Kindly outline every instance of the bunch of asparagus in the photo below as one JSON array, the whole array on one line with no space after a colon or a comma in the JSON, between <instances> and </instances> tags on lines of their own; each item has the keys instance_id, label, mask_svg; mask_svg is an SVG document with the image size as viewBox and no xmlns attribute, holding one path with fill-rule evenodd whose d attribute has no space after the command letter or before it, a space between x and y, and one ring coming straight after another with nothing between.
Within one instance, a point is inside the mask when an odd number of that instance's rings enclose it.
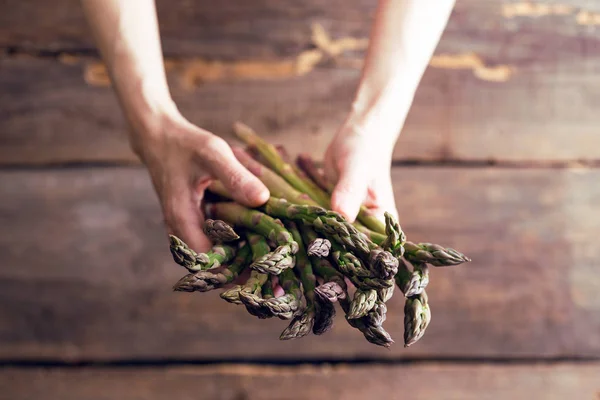
<instances>
[{"instance_id":1,"label":"bunch of asparagus","mask_svg":"<svg viewBox=\"0 0 600 400\"><path fill-rule=\"evenodd\" d=\"M396 285L405 297L404 318L404 345L408 347L422 337L431 319L430 307L425 289L429 281L429 266L448 266L470 261L467 257L453 249L434 244L409 242L398 223L391 214L385 213L385 224L362 207L356 223L351 224L339 214L329 209L332 185L310 157L300 156L294 166L285 151L266 142L245 125L238 123L234 126L235 134L248 145L247 152L238 152L238 159L268 187L272 196L262 207L250 209L231 201L231 196L220 182L214 181L210 188L221 200L207 204L204 232L215 244L208 253L197 253L176 236L170 236L170 250L176 263L190 271L173 286L175 291L204 292L219 288L227 288L220 296L230 303L244 305L249 313L261 319L274 317L291 321L279 338L283 340L298 338L312 333L319 335L331 330L336 310L333 303L339 303L349 324L360 331L369 342L388 348L394 342L383 326L387 311L386 303L392 296ZM274 289L279 284L284 293L276 297ZM245 276L245 282L238 281Z\"/></svg>"}]
</instances>

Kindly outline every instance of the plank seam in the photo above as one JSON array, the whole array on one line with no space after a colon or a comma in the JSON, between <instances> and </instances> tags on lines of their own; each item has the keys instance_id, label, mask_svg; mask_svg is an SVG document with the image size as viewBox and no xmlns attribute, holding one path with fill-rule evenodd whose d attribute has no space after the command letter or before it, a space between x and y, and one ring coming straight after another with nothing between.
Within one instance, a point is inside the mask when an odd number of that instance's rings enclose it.
<instances>
[{"instance_id":1,"label":"plank seam","mask_svg":"<svg viewBox=\"0 0 600 400\"><path fill-rule=\"evenodd\" d=\"M427 365L431 364L478 365L484 364L493 365L529 365L592 364L600 361L600 357L585 357L569 356L567 357L521 357L509 358L487 357L470 357L466 358L458 357L388 359L374 358L338 358L322 359L304 358L287 360L283 359L261 358L254 359L240 358L231 358L215 360L175 359L111 360L102 361L94 360L66 361L62 360L0 360L0 368L37 368L41 367L50 368L125 368L181 366L208 366L231 365L266 366L300 366L304 365L321 366L351 365L356 366L385 365L389 366L400 365Z\"/></svg>"},{"instance_id":2,"label":"plank seam","mask_svg":"<svg viewBox=\"0 0 600 400\"><path fill-rule=\"evenodd\" d=\"M431 160L419 159L404 159L392 161L392 167L437 167L460 168L490 168L523 169L533 168L546 169L591 169L600 168L600 160L530 160L517 161L499 160L482 160L448 159ZM37 163L30 164L24 163L3 163L0 160L0 172L7 171L34 171L85 169L124 168L143 168L142 164L135 161L79 161L75 160L66 162L62 161Z\"/></svg>"}]
</instances>

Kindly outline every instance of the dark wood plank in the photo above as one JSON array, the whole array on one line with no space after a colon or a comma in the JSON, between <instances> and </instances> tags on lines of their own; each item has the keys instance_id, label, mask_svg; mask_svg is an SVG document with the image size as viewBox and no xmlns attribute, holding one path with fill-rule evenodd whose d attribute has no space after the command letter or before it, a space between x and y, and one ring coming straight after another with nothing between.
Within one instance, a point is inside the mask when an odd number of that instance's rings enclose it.
<instances>
[{"instance_id":1,"label":"dark wood plank","mask_svg":"<svg viewBox=\"0 0 600 400\"><path fill-rule=\"evenodd\" d=\"M491 357L600 357L600 339L593 332L600 331L600 303L596 292L600 284L595 268L599 253L595 235L599 231L600 171L593 169L572 170L542 169L398 168L393 173L402 225L411 240L436 242L461 249L474 259L473 263L456 268L434 269L429 290L433 319L424 340L407 350L397 343L390 352L366 343L360 333L351 329L340 317L333 332L320 337L309 337L293 343L276 340L287 323L276 320L259 320L246 314L245 309L224 303L215 293L193 295L171 292L170 287L185 272L170 259L156 200L145 172L137 168L114 168L0 172L0 297L0 359L118 360L123 359L202 359L273 358L286 359L368 357L382 358ZM390 303L387 327L397 341L402 341L402 299L396 295Z\"/></svg>"},{"instance_id":2,"label":"dark wood plank","mask_svg":"<svg viewBox=\"0 0 600 400\"><path fill-rule=\"evenodd\" d=\"M183 56L196 55L229 59L248 58L275 58L283 56L293 56L311 44L310 27L312 23L320 23L334 36L364 37L368 34L376 2L371 0L331 1L309 0L298 3L288 3L275 0L235 0L219 3L203 0L157 0L158 15L165 52L170 55ZM458 0L441 47L450 51L458 43L451 38L468 39L474 51L487 53L501 51L500 56L511 53L511 47L517 45L523 49L540 50L534 53L520 52L519 57L536 58L553 52L552 47L558 44L556 39L566 40L579 37L598 38L598 31L593 29L600 7L595 2L587 0L564 0L559 3L549 0L541 0L533 3L505 0ZM42 0L24 2L17 0L5 0L0 18L0 47L16 47L28 50L56 51L91 50L94 46L77 0L56 0L51 7ZM566 45L561 51L570 51Z\"/></svg>"},{"instance_id":3,"label":"dark wood plank","mask_svg":"<svg viewBox=\"0 0 600 400\"><path fill-rule=\"evenodd\" d=\"M600 156L600 137L597 133L600 84L598 78L598 60L580 59L579 64L567 60L556 63L556 69L538 67L524 68L506 83L488 82L475 77L471 71L432 67L426 73L403 133L394 151L395 159L440 160L506 160L510 161L597 160ZM76 64L28 58L0 59L0 93L0 164L29 164L71 162L137 162L128 145L125 126L116 100L110 88L101 85L102 77L89 78L89 73L97 64L91 60L74 60ZM231 139L230 127L233 121L241 119L253 126L271 141L287 145L291 152L310 151L317 157L322 156L329 141L346 114L358 77L357 69L318 67L306 75L267 79L248 79L210 82L189 86L189 80L194 79L194 62L170 69L172 90L182 112L195 123ZM311 146L304 146L309 135Z\"/></svg>"},{"instance_id":4,"label":"dark wood plank","mask_svg":"<svg viewBox=\"0 0 600 400\"><path fill-rule=\"evenodd\" d=\"M396 159L545 161L596 160L600 158L600 137L597 133L600 84L600 30L593 28L596 20L600 21L599 6L584 0L526 3L522 2L459 0L448 27L422 83L402 137L394 152ZM328 55L317 65L302 63L302 74L297 67L306 51L314 51L312 24L318 22L330 39L349 38L359 43L367 37L374 1L358 0L348 2L311 0L292 5L274 0L213 2L158 1L173 93L184 114L197 123L226 137L234 119L243 119L273 139L293 147L305 143L309 133L313 152L320 156L334 131L344 118L357 83L361 51L346 51L333 61ZM0 60L0 96L0 163L11 164L78 162L137 162L127 145L123 121L114 98L93 61L61 56L60 61L9 57ZM49 7L46 2L9 0L0 17L0 45L27 50L86 52L93 48L76 0L61 0Z\"/></svg>"},{"instance_id":5,"label":"dark wood plank","mask_svg":"<svg viewBox=\"0 0 600 400\"><path fill-rule=\"evenodd\" d=\"M13 400L35 399L60 400L80 399L99 400L120 398L149 400L170 398L185 399L213 399L217 400L260 399L294 400L317 398L354 400L375 398L396 399L419 399L502 400L507 399L524 400L535 399L556 400L570 398L585 400L600 399L600 364L589 364L521 365L493 365L483 364L461 365L446 364L346 366L320 367L307 365L298 367L229 365L198 367L132 368L30 369L8 368L0 370L0 382L4 382L3 397Z\"/></svg>"}]
</instances>

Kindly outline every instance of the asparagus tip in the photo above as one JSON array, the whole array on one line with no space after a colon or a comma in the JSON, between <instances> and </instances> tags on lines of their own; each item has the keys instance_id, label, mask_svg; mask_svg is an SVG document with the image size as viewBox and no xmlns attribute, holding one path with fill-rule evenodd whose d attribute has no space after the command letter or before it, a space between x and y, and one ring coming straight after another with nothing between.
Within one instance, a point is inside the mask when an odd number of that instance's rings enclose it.
<instances>
[{"instance_id":1,"label":"asparagus tip","mask_svg":"<svg viewBox=\"0 0 600 400\"><path fill-rule=\"evenodd\" d=\"M210 239L216 242L227 242L234 241L240 238L240 237L231 226L224 221L220 220L206 219L203 227L203 231L208 237Z\"/></svg>"}]
</instances>

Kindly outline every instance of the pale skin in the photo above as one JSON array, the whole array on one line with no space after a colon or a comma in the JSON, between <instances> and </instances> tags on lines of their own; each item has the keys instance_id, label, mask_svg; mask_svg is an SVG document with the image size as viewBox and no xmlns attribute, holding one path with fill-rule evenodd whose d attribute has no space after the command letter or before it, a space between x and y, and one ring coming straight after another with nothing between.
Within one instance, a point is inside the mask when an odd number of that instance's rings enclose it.
<instances>
[{"instance_id":1,"label":"pale skin","mask_svg":"<svg viewBox=\"0 0 600 400\"><path fill-rule=\"evenodd\" d=\"M81 0L84 11L130 127L130 144L147 168L160 201L168 230L198 251L206 251L211 245L201 229L204 218L199 207L206 188L212 179L220 179L239 203L252 207L259 206L270 197L267 188L238 162L231 148L223 139L189 122L178 110L170 94L166 79L154 0ZM403 126L418 85L443 32L454 4L454 0L379 0L361 79L350 112L326 151L325 160L326 170L337 182L332 198L332 207L353 222L363 202L379 216L386 210L397 214L390 174L393 147Z\"/></svg>"}]
</instances>

